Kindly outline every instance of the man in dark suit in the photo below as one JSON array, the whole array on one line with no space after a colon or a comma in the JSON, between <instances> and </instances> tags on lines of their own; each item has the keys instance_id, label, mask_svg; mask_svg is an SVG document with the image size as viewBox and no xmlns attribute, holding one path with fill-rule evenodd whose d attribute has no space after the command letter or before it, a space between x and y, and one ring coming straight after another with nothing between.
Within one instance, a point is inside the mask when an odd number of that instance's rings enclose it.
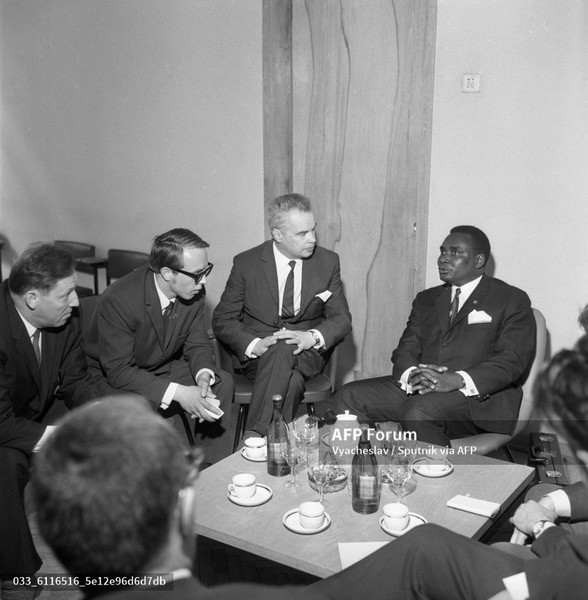
<instances>
[{"instance_id":1,"label":"man in dark suit","mask_svg":"<svg viewBox=\"0 0 588 600\"><path fill-rule=\"evenodd\" d=\"M535 341L535 322L528 296L522 291L484 273L490 254L490 242L482 231L472 226L459 226L453 228L441 246L438 267L443 285L425 290L416 296L406 328L392 357L393 375L346 384L339 392L337 398L339 409L349 409L361 420L386 421L400 421L405 430L414 430L419 440L444 446L450 446L450 439L464 437L485 431L509 434L514 430L522 396L521 386L534 355Z\"/></svg>"},{"instance_id":2,"label":"man in dark suit","mask_svg":"<svg viewBox=\"0 0 588 600\"><path fill-rule=\"evenodd\" d=\"M30 534L23 502L24 488L28 481L31 456L51 432L52 417L99 395L101 391L92 385L87 369L77 310L79 304L75 289L74 259L68 251L52 244L37 244L26 250L11 269L10 278L0 286L0 578L5 600L17 592L12 584L12 575L33 575L41 564Z\"/></svg>"},{"instance_id":3,"label":"man in dark suit","mask_svg":"<svg viewBox=\"0 0 588 600\"><path fill-rule=\"evenodd\" d=\"M288 194L275 199L268 209L268 223L273 239L236 256L225 290L213 315L213 328L217 337L234 352L234 370L243 374L254 383L244 438L254 435L261 436L266 434L272 411L272 396L279 393L284 399L283 412L287 419L291 417L304 393L304 382L320 373L324 367L325 357L351 330L351 318L341 283L339 259L337 254L316 245L316 224L308 198L298 194Z\"/></svg>"},{"instance_id":4,"label":"man in dark suit","mask_svg":"<svg viewBox=\"0 0 588 600\"><path fill-rule=\"evenodd\" d=\"M113 283L103 294L96 310L87 341L89 371L98 378L104 376L111 388L138 394L146 398L163 417L170 418L186 442L195 433L198 444L206 449L206 461L213 463L230 453L230 409L233 392L232 376L216 369L211 346L204 323L205 289L206 278L212 269L207 253L208 244L190 230L177 228L158 236L153 240L149 263Z\"/></svg>"}]
</instances>

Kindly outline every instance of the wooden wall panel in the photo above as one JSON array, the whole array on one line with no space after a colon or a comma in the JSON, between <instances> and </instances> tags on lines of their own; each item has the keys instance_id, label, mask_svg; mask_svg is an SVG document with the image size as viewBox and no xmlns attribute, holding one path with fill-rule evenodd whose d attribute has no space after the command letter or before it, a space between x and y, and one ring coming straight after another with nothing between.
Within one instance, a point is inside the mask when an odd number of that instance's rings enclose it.
<instances>
[{"instance_id":1,"label":"wooden wall panel","mask_svg":"<svg viewBox=\"0 0 588 600\"><path fill-rule=\"evenodd\" d=\"M341 374L345 380L390 374L390 355L404 327L414 293L423 288L429 179L436 7L434 0L292 0L292 190L304 193L312 199L318 226L319 243L340 253L345 287L353 317L354 331L340 352Z\"/></svg>"},{"instance_id":2,"label":"wooden wall panel","mask_svg":"<svg viewBox=\"0 0 588 600\"><path fill-rule=\"evenodd\" d=\"M263 23L262 27L263 43L263 112L264 134L264 207L275 197L292 191L292 15L292 0L263 0ZM265 226L266 236L270 236Z\"/></svg>"}]
</instances>

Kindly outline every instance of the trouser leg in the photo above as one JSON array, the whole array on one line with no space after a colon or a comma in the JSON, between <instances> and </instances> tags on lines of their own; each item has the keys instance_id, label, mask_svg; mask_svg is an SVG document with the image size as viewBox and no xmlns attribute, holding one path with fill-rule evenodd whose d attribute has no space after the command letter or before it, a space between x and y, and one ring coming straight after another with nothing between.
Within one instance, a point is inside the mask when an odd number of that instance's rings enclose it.
<instances>
[{"instance_id":1,"label":"trouser leg","mask_svg":"<svg viewBox=\"0 0 588 600\"><path fill-rule=\"evenodd\" d=\"M21 451L10 448L0 448L0 579L8 579L15 575L29 576L35 574L41 566L42 562L35 548L25 512L24 503L24 490L29 478L29 462L26 455Z\"/></svg>"},{"instance_id":2,"label":"trouser leg","mask_svg":"<svg viewBox=\"0 0 588 600\"><path fill-rule=\"evenodd\" d=\"M465 600L486 600L504 589L503 578L523 571L525 561L454 533L436 525L422 525L345 570L311 586L339 600L356 600L358 596L372 600L412 599Z\"/></svg>"},{"instance_id":3,"label":"trouser leg","mask_svg":"<svg viewBox=\"0 0 588 600\"><path fill-rule=\"evenodd\" d=\"M298 355L293 353L296 346L280 341L268 349L259 359L253 360L244 373L253 383L253 390L245 429L257 432L261 435L266 435L272 412L272 397L278 393L284 399L283 412L285 419L290 419L293 413L304 394L304 381L320 373L323 365L323 360L318 353L313 350L305 351ZM297 371L296 375L292 374Z\"/></svg>"}]
</instances>

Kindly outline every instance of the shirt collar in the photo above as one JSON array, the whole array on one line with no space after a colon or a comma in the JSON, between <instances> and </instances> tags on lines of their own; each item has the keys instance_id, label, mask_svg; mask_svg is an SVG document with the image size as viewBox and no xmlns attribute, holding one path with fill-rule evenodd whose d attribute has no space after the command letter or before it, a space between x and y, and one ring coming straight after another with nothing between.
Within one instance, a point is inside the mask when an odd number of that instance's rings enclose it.
<instances>
[{"instance_id":1,"label":"shirt collar","mask_svg":"<svg viewBox=\"0 0 588 600\"><path fill-rule=\"evenodd\" d=\"M461 291L460 292L460 301L463 302L466 298L470 296L472 292L476 289L481 280L482 276L481 276L473 280L460 286L452 285L452 299L454 295L456 288L459 287Z\"/></svg>"},{"instance_id":2,"label":"shirt collar","mask_svg":"<svg viewBox=\"0 0 588 600\"><path fill-rule=\"evenodd\" d=\"M160 303L162 311L166 309L173 301L168 298L161 290L158 284L157 280L156 273L153 273L154 280L157 293Z\"/></svg>"},{"instance_id":3,"label":"shirt collar","mask_svg":"<svg viewBox=\"0 0 588 600\"><path fill-rule=\"evenodd\" d=\"M29 323L24 317L18 310L15 305L15 308L19 316L23 322L27 331L29 337L32 337L38 328Z\"/></svg>"},{"instance_id":4,"label":"shirt collar","mask_svg":"<svg viewBox=\"0 0 588 600\"><path fill-rule=\"evenodd\" d=\"M277 268L280 270L287 268L290 268L288 263L292 260L296 260L295 261L298 266L302 264L302 259L293 259L288 258L281 253L274 242L272 246L273 248L273 252Z\"/></svg>"}]
</instances>

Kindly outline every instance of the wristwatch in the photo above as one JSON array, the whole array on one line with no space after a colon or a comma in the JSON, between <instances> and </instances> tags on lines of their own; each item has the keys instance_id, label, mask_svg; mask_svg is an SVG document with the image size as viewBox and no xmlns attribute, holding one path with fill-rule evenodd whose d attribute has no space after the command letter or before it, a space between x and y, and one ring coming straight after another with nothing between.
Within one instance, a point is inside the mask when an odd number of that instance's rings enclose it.
<instances>
[{"instance_id":1,"label":"wristwatch","mask_svg":"<svg viewBox=\"0 0 588 600\"><path fill-rule=\"evenodd\" d=\"M317 331L315 330L310 330L308 331L312 334L315 344L314 342L313 348L318 350L321 346L321 339Z\"/></svg>"},{"instance_id":2,"label":"wristwatch","mask_svg":"<svg viewBox=\"0 0 588 600\"><path fill-rule=\"evenodd\" d=\"M546 523L551 523L551 521L547 520L540 520L532 526L531 530L531 534L534 539L537 539L541 534L544 531Z\"/></svg>"}]
</instances>

